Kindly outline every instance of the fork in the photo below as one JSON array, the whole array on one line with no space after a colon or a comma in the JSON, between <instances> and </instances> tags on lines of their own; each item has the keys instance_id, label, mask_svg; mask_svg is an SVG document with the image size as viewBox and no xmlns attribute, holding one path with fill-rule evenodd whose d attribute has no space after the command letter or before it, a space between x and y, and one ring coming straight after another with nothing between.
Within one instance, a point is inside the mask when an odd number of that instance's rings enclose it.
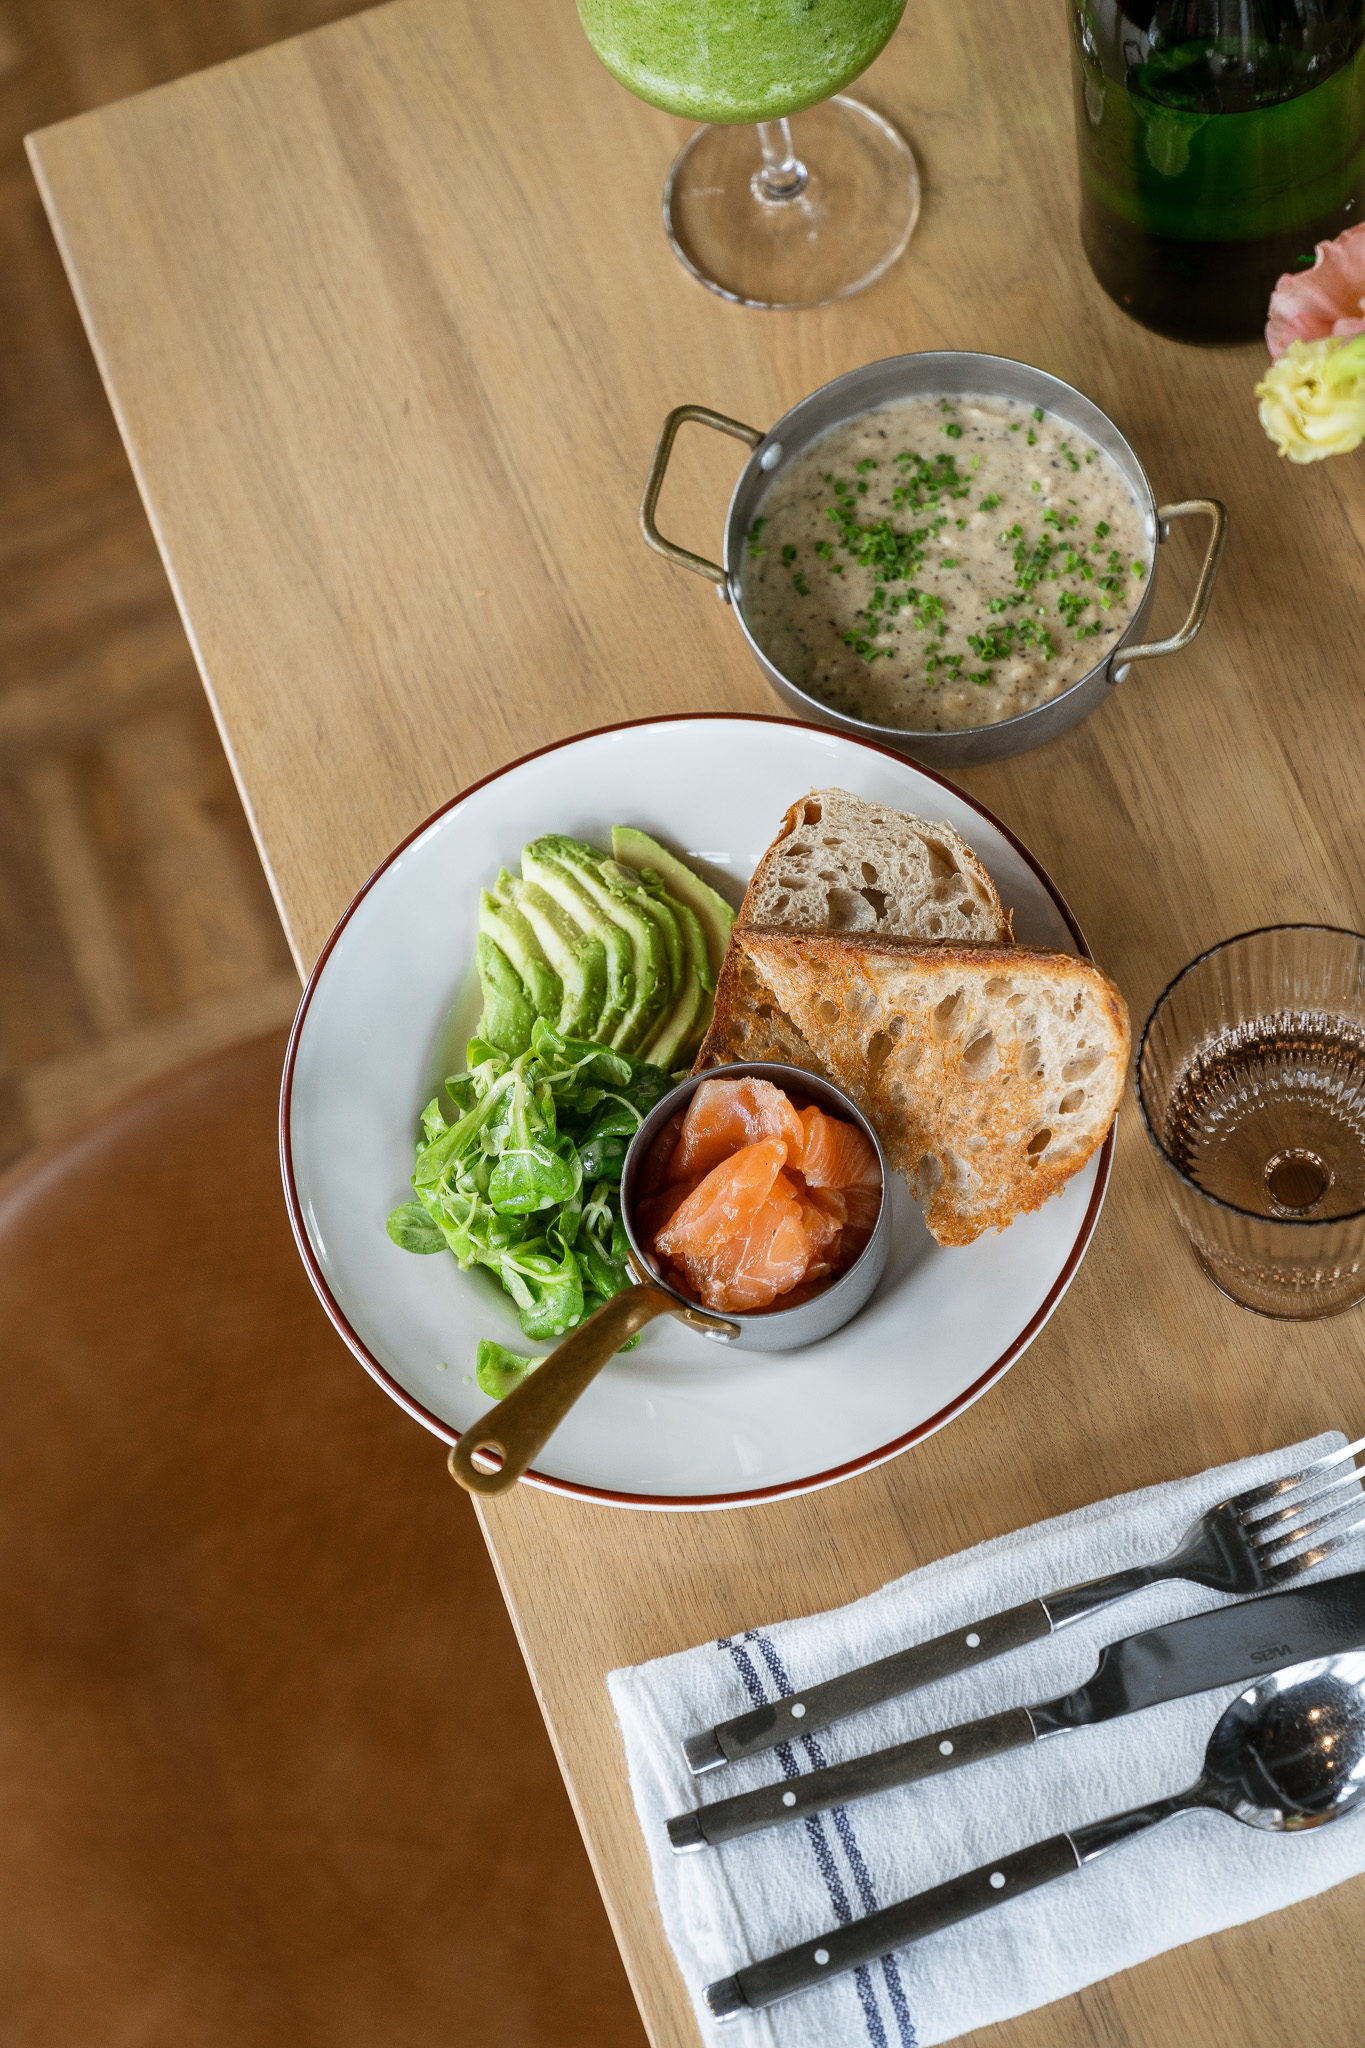
<instances>
[{"instance_id":1,"label":"fork","mask_svg":"<svg viewBox=\"0 0 1365 2048\"><path fill-rule=\"evenodd\" d=\"M1256 1486L1211 1507L1191 1525L1171 1555L1153 1563L1131 1567L1022 1604L878 1660L685 1739L681 1747L694 1776L749 1757L1038 1640L1149 1585L1180 1579L1231 1594L1256 1595L1278 1587L1310 1570L1365 1528L1365 1497L1360 1492L1287 1530L1283 1525L1316 1511L1341 1487L1358 1486L1362 1471L1354 1461L1365 1446L1365 1436L1294 1473ZM1293 1492L1301 1497L1277 1509L1270 1505ZM1342 1528L1333 1527L1353 1511L1357 1517ZM1318 1537L1306 1551L1294 1547Z\"/></svg>"}]
</instances>

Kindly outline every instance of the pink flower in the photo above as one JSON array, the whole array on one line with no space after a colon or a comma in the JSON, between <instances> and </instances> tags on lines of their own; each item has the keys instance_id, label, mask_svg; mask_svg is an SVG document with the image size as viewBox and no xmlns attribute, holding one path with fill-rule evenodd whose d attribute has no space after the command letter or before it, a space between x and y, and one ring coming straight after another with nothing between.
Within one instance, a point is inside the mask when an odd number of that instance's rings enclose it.
<instances>
[{"instance_id":1,"label":"pink flower","mask_svg":"<svg viewBox=\"0 0 1365 2048\"><path fill-rule=\"evenodd\" d=\"M1272 359L1278 359L1292 341L1354 336L1365 333L1365 223L1350 228L1334 239L1317 244L1316 261L1309 271L1281 275L1270 300L1266 339Z\"/></svg>"}]
</instances>

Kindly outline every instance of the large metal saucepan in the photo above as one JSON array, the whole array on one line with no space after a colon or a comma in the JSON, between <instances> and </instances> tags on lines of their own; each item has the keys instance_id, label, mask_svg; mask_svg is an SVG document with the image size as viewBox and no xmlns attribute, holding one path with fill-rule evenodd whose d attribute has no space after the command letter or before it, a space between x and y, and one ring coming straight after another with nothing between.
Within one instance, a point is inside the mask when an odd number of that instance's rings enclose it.
<instances>
[{"instance_id":1,"label":"large metal saucepan","mask_svg":"<svg viewBox=\"0 0 1365 2048\"><path fill-rule=\"evenodd\" d=\"M868 1302L885 1268L890 1244L891 1208L887 1164L874 1128L841 1089L821 1076L774 1063L748 1062L691 1075L665 1096L646 1117L630 1142L622 1170L621 1207L635 1284L618 1293L564 1339L556 1350L506 1397L463 1434L447 1460L452 1476L469 1491L491 1496L514 1485L599 1371L636 1332L661 1314L672 1314L712 1341L759 1352L789 1351L820 1341L850 1321ZM829 1286L790 1307L722 1316L708 1312L660 1276L651 1253L638 1237L633 1220L641 1174L657 1136L704 1082L743 1077L766 1080L859 1129L874 1147L881 1175L882 1199L871 1238L849 1268Z\"/></svg>"},{"instance_id":2,"label":"large metal saucepan","mask_svg":"<svg viewBox=\"0 0 1365 2048\"><path fill-rule=\"evenodd\" d=\"M943 351L898 356L863 366L828 383L792 408L766 433L700 405L682 405L669 414L660 432L641 507L641 524L646 542L669 559L710 580L732 606L757 661L778 693L802 715L829 726L897 748L937 768L985 763L1026 751L1065 731L1093 710L1135 663L1179 650L1193 639L1204 623L1226 534L1228 513L1218 500L1203 498L1158 507L1145 469L1115 423L1080 391L1043 371L1011 359L971 352ZM1075 427L1115 463L1137 499L1154 561L1139 604L1116 644L1095 666L1051 700L997 723L951 731L908 731L847 716L807 693L775 666L756 641L745 615L741 573L742 547L763 495L781 470L829 429L901 398L920 397L1008 397L1035 406ZM677 430L691 420L745 441L753 449L732 494L724 535L724 566L670 542L658 530L655 513ZM1170 521L1195 515L1210 519L1211 533L1189 612L1180 630L1163 640L1143 641L1140 634L1152 601L1158 545L1167 538Z\"/></svg>"}]
</instances>

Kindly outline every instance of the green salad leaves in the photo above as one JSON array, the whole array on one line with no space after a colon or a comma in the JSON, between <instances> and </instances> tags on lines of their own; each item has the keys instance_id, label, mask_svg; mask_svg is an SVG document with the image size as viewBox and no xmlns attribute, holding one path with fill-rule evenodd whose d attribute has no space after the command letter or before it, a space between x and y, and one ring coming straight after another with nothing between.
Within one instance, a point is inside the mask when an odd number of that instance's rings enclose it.
<instances>
[{"instance_id":1,"label":"green salad leaves","mask_svg":"<svg viewBox=\"0 0 1365 2048\"><path fill-rule=\"evenodd\" d=\"M445 1081L445 1092L458 1115L449 1123L437 1097L424 1109L412 1181L415 1197L388 1216L388 1236L404 1250L425 1255L449 1248L464 1269L479 1264L493 1271L516 1305L522 1330L529 1339L557 1338L630 1283L620 1205L620 1177L627 1147L643 1119L673 1084L669 1074L645 1061L585 1040L567 1038L538 1016L527 1049L514 1057L483 1039L470 1040L466 1071ZM484 1392L500 1399L535 1363L495 1344L479 1344L478 1383Z\"/></svg>"},{"instance_id":2,"label":"green salad leaves","mask_svg":"<svg viewBox=\"0 0 1365 2048\"><path fill-rule=\"evenodd\" d=\"M692 1062L711 1019L716 981L734 919L733 909L676 854L638 827L616 825L610 854L561 833L543 834L522 849L520 876L503 871L480 896L475 958L484 1006L461 1073L425 1109L412 1184L415 1198L391 1212L386 1228L395 1245L417 1255L450 1250L463 1267L489 1267L512 1298L528 1339L560 1337L629 1283L619 1187L627 1147L647 1113ZM489 1398L502 1399L540 1361L484 1339L477 1346L476 1383Z\"/></svg>"}]
</instances>

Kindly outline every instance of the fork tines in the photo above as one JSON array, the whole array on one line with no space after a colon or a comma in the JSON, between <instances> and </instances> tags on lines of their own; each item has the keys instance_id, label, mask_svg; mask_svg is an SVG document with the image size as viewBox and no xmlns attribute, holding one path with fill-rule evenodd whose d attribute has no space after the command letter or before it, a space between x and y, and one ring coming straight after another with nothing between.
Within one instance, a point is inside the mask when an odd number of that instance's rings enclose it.
<instances>
[{"instance_id":1,"label":"fork tines","mask_svg":"<svg viewBox=\"0 0 1365 2048\"><path fill-rule=\"evenodd\" d=\"M1300 1471L1260 1485L1232 1498L1230 1504L1238 1510L1240 1520L1254 1531L1270 1517L1255 1515L1253 1511L1311 1485L1314 1494L1325 1489L1319 1485L1333 1469L1352 1460L1351 1470L1327 1483L1334 1485L1348 1483L1360 1474L1353 1462L1365 1448L1365 1435L1354 1442L1326 1455ZM1284 1512L1296 1512L1308 1503L1300 1501Z\"/></svg>"},{"instance_id":2,"label":"fork tines","mask_svg":"<svg viewBox=\"0 0 1365 2048\"><path fill-rule=\"evenodd\" d=\"M1264 1574L1279 1581L1304 1573L1349 1542L1365 1525L1365 1494L1362 1490L1362 1469L1353 1462L1365 1444L1363 1439L1327 1456L1302 1472L1274 1484L1280 1495L1289 1492L1299 1496L1287 1505L1254 1515L1243 1505L1239 1515ZM1267 1489L1261 1488L1254 1506L1265 1506ZM1333 1471L1345 1463L1345 1471Z\"/></svg>"}]
</instances>

